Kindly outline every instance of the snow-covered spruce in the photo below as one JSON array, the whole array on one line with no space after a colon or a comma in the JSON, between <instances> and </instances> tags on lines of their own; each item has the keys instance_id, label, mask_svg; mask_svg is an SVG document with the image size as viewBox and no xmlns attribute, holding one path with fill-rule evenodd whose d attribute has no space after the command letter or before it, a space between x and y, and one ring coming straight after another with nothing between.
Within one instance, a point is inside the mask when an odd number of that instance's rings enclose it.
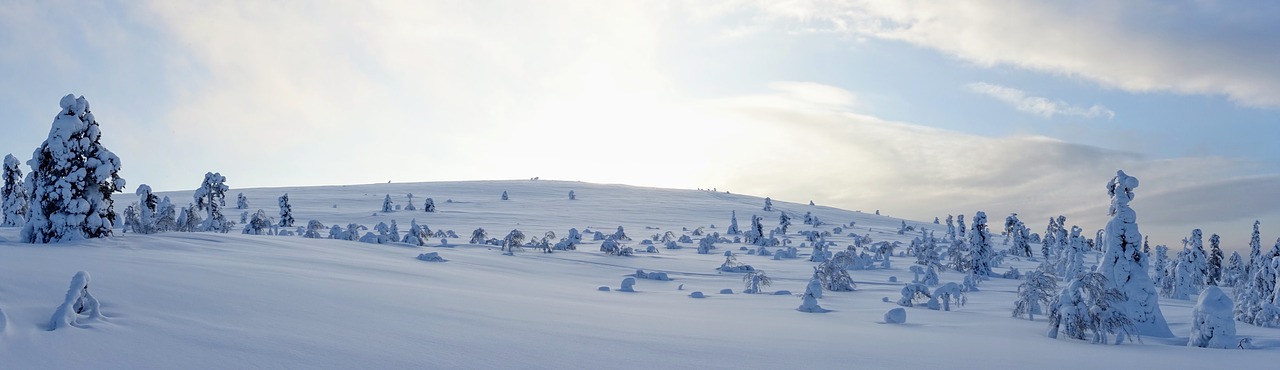
<instances>
[{"instance_id":1,"label":"snow-covered spruce","mask_svg":"<svg viewBox=\"0 0 1280 370\"><path fill-rule=\"evenodd\" d=\"M243 234L262 235L270 235L274 223L272 219L268 216L265 210L259 209L246 224L242 232Z\"/></svg>"},{"instance_id":2,"label":"snow-covered spruce","mask_svg":"<svg viewBox=\"0 0 1280 370\"><path fill-rule=\"evenodd\" d=\"M27 162L32 170L24 182L29 189L26 221L21 234L22 240L31 243L45 243L110 236L116 220L111 194L123 190L126 181L119 177L120 159L100 143L100 127L90 110L89 102L82 97L67 95L60 100L60 110L53 123L46 139L33 153L32 159Z\"/></svg>"},{"instance_id":3,"label":"snow-covered spruce","mask_svg":"<svg viewBox=\"0 0 1280 370\"><path fill-rule=\"evenodd\" d=\"M571 200L576 200L576 195L574 191L572 190L571 189L568 193L568 199Z\"/></svg>"},{"instance_id":4,"label":"snow-covered spruce","mask_svg":"<svg viewBox=\"0 0 1280 370\"><path fill-rule=\"evenodd\" d=\"M1236 287L1243 279L1245 267L1242 256L1237 252L1233 251L1226 264L1222 272L1221 286L1230 287Z\"/></svg>"},{"instance_id":5,"label":"snow-covered spruce","mask_svg":"<svg viewBox=\"0 0 1280 370\"><path fill-rule=\"evenodd\" d=\"M424 202L424 212L432 213L436 211L436 207L432 198L427 198Z\"/></svg>"},{"instance_id":6,"label":"snow-covered spruce","mask_svg":"<svg viewBox=\"0 0 1280 370\"><path fill-rule=\"evenodd\" d=\"M292 208L289 202L289 195L286 193L278 198L279 211L280 217L279 222L279 226L284 227L293 227L294 219L292 212Z\"/></svg>"},{"instance_id":7,"label":"snow-covered spruce","mask_svg":"<svg viewBox=\"0 0 1280 370\"><path fill-rule=\"evenodd\" d=\"M1219 285L1222 278L1223 263L1224 255L1220 245L1221 241L1220 235L1212 234L1209 240L1211 247L1209 253L1208 262L1205 279L1205 284L1215 286Z\"/></svg>"},{"instance_id":8,"label":"snow-covered spruce","mask_svg":"<svg viewBox=\"0 0 1280 370\"><path fill-rule=\"evenodd\" d=\"M3 201L3 222L0 226L11 227L20 227L25 224L28 204L28 196L22 179L23 175L19 160L9 153L4 159L3 180L3 188L0 192L0 197Z\"/></svg>"},{"instance_id":9,"label":"snow-covered spruce","mask_svg":"<svg viewBox=\"0 0 1280 370\"><path fill-rule=\"evenodd\" d=\"M1201 294L1193 311L1192 327L1187 346L1209 348L1234 348L1237 344L1235 322L1233 318L1233 302L1216 286L1209 286Z\"/></svg>"},{"instance_id":10,"label":"snow-covered spruce","mask_svg":"<svg viewBox=\"0 0 1280 370\"><path fill-rule=\"evenodd\" d=\"M1036 270L1027 273L1024 278L1024 282L1018 286L1017 291L1018 297L1014 304L1012 316L1016 318L1025 316L1029 320L1035 320L1034 316L1043 312L1041 307L1047 307L1058 290L1056 278L1042 271Z\"/></svg>"},{"instance_id":11,"label":"snow-covered spruce","mask_svg":"<svg viewBox=\"0 0 1280 370\"><path fill-rule=\"evenodd\" d=\"M1160 308L1155 286L1147 274L1148 265L1141 252L1140 245L1142 238L1136 223L1136 213L1128 204L1134 197L1134 190L1139 184L1138 179L1127 175L1122 171L1117 171L1117 175L1107 183L1107 190L1112 199L1108 214L1112 216L1105 229L1105 240L1101 242L1105 253L1095 270L1105 277L1106 282L1113 285L1127 299L1113 308L1131 321L1136 330L1135 334L1157 337L1169 337L1173 336Z\"/></svg>"},{"instance_id":12,"label":"snow-covered spruce","mask_svg":"<svg viewBox=\"0 0 1280 370\"><path fill-rule=\"evenodd\" d=\"M501 200L505 201L510 199L509 198L508 193L505 191L503 191L501 195Z\"/></svg>"},{"instance_id":13,"label":"snow-covered spruce","mask_svg":"<svg viewBox=\"0 0 1280 370\"><path fill-rule=\"evenodd\" d=\"M763 211L772 211L772 209L773 203L771 198L770 197L766 197L764 201L764 204Z\"/></svg>"},{"instance_id":14,"label":"snow-covered spruce","mask_svg":"<svg viewBox=\"0 0 1280 370\"><path fill-rule=\"evenodd\" d=\"M1114 287L1103 273L1084 273L1069 281L1066 286L1050 304L1049 320L1050 328L1047 334L1048 338L1057 338L1060 332L1071 338L1083 340L1089 340L1093 343L1107 344L1114 337L1115 344L1121 344L1123 340L1139 333L1132 319L1127 315L1124 306L1126 297L1124 292Z\"/></svg>"},{"instance_id":15,"label":"snow-covered spruce","mask_svg":"<svg viewBox=\"0 0 1280 370\"><path fill-rule=\"evenodd\" d=\"M195 201L194 206L197 211L206 211L206 217L199 226L199 231L227 233L233 223L227 220L221 209L225 206L225 192L230 188L225 184L226 178L219 173L207 172L200 187L195 192L193 196Z\"/></svg>"},{"instance_id":16,"label":"snow-covered spruce","mask_svg":"<svg viewBox=\"0 0 1280 370\"><path fill-rule=\"evenodd\" d=\"M765 271L761 270L756 270L749 272L743 276L743 281L745 286L744 293L749 294L757 294L761 293L761 286L768 286L772 284L772 279L768 277Z\"/></svg>"},{"instance_id":17,"label":"snow-covered spruce","mask_svg":"<svg viewBox=\"0 0 1280 370\"><path fill-rule=\"evenodd\" d=\"M241 192L237 194L237 204L236 209L248 209L249 205L247 197Z\"/></svg>"},{"instance_id":18,"label":"snow-covered spruce","mask_svg":"<svg viewBox=\"0 0 1280 370\"><path fill-rule=\"evenodd\" d=\"M90 275L84 271L79 271L73 276L63 302L55 311L50 321L49 330L51 331L66 327L81 326L82 316L87 316L87 320L95 320L101 318L100 303L89 291Z\"/></svg>"},{"instance_id":19,"label":"snow-covered spruce","mask_svg":"<svg viewBox=\"0 0 1280 370\"><path fill-rule=\"evenodd\" d=\"M391 198L389 194L386 194L382 204L381 211L383 213L389 213L394 211L394 203Z\"/></svg>"},{"instance_id":20,"label":"snow-covered spruce","mask_svg":"<svg viewBox=\"0 0 1280 370\"><path fill-rule=\"evenodd\" d=\"M737 235L741 234L736 216L736 211L732 211L731 216L731 221L729 226L726 231L726 235Z\"/></svg>"},{"instance_id":21,"label":"snow-covered spruce","mask_svg":"<svg viewBox=\"0 0 1280 370\"><path fill-rule=\"evenodd\" d=\"M985 212L979 211L974 214L972 231L968 234L969 240L968 256L969 274L977 276L981 278L990 276L992 272L992 260L996 254L991 244L991 239L986 222L987 218Z\"/></svg>"}]
</instances>

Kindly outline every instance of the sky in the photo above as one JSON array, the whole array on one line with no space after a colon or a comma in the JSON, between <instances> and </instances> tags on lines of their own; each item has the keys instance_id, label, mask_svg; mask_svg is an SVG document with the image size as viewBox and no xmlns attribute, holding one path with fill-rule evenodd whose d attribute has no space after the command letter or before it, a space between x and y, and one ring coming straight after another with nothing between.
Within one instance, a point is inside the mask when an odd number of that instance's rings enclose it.
<instances>
[{"instance_id":1,"label":"sky","mask_svg":"<svg viewBox=\"0 0 1280 370\"><path fill-rule=\"evenodd\" d=\"M1132 204L1151 243L1178 247L1193 227L1221 235L1225 249L1245 249L1253 221L1261 219L1264 248L1273 244L1280 229L1280 71L1280 3L1269 1L656 1L68 1L0 0L0 150L25 161L46 136L62 95L85 95L103 129L103 143L121 157L129 191L146 182L158 191L195 189L208 171L225 175L231 188L490 179L552 179L682 188L709 188L923 220L984 210L995 224L1014 211L1034 231L1043 232L1049 217L1060 214L1092 233L1108 220L1105 184L1119 169L1142 180Z\"/></svg>"}]
</instances>

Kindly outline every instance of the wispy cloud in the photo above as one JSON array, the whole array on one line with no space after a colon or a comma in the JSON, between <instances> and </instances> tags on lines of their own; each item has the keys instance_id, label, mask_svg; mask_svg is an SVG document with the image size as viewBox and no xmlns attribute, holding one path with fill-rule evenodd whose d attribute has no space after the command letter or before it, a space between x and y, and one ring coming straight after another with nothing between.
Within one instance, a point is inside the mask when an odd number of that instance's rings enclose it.
<instances>
[{"instance_id":1,"label":"wispy cloud","mask_svg":"<svg viewBox=\"0 0 1280 370\"><path fill-rule=\"evenodd\" d=\"M1028 224L1038 225L1052 215L1066 214L1070 222L1092 230L1105 225L1108 200L1103 186L1119 168L1143 180L1134 204L1145 232L1152 235L1152 243L1173 243L1194 227L1223 234L1228 243L1245 244L1248 224L1259 218L1266 224L1280 224L1280 199L1263 195L1280 191L1280 176L1249 176L1249 163L1235 159L1212 157L1152 159L1140 154L1071 143L1038 136L986 137L886 120L853 112L848 106L804 103L805 96L781 87L795 84L775 84L773 92L718 100L710 104L711 108L749 123L746 128L777 143L802 143L805 155L739 154L739 161L757 164L751 168L723 174L724 183L738 184L736 191L794 200L825 199L827 204L869 211L878 208L891 215L926 220L939 216L983 210L990 214L1020 213ZM796 178L804 181L758 181L773 178Z\"/></svg>"},{"instance_id":2,"label":"wispy cloud","mask_svg":"<svg viewBox=\"0 0 1280 370\"><path fill-rule=\"evenodd\" d=\"M1170 92L1184 94L1223 95L1244 106L1280 107L1280 72L1274 68L1274 60L1280 60L1280 48L1275 47L1280 19L1280 5L1273 2L1226 3L1191 1L1166 2L1089 0L1066 2L1044 1L884 1L836 0L784 2L785 7L769 2L751 2L762 16L797 30L817 28L858 36L901 41L939 51L982 66L1002 65L1084 79L1130 92Z\"/></svg>"},{"instance_id":3,"label":"wispy cloud","mask_svg":"<svg viewBox=\"0 0 1280 370\"><path fill-rule=\"evenodd\" d=\"M1060 115L1065 116L1075 116L1087 118L1105 117L1110 120L1116 115L1113 111L1104 106L1096 104L1088 107L1073 105L1061 100L1029 95L1025 92L1019 89L982 82L977 82L965 85L970 91L991 97L1011 105L1017 110L1037 115L1046 118Z\"/></svg>"}]
</instances>

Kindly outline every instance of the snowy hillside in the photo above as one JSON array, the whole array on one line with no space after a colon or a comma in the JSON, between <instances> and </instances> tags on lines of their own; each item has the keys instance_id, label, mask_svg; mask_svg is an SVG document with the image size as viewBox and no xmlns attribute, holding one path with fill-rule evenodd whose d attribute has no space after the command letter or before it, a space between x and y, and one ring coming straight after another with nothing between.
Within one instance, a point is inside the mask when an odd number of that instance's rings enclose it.
<instances>
[{"instance_id":1,"label":"snowy hillside","mask_svg":"<svg viewBox=\"0 0 1280 370\"><path fill-rule=\"evenodd\" d=\"M1044 314L1032 320L1010 317L1019 280L992 278L947 311L906 306L906 324L884 324L884 314L895 307L916 258L900 255L923 228L942 238L947 226L906 220L915 231L898 234L904 220L821 206L777 201L765 212L763 198L711 191L658 189L573 182L520 180L229 190L226 217L239 222L242 210L278 216L277 198L287 192L299 227L314 219L328 226L356 223L369 228L395 220L402 235L413 220L433 230L455 231L459 238L430 238L425 247L284 236L249 235L208 233L117 234L112 238L41 245L18 242L18 228L0 228L0 369L262 368L266 369L485 368L1140 368L1271 368L1280 356L1280 331L1237 322L1238 336L1251 338L1255 350L1187 348L1195 299L1159 301L1175 338L1141 337L1139 343L1094 346L1085 341L1047 338ZM723 241L709 254L698 254L697 229L726 237L733 213L745 232L753 215L761 216L765 234L779 225L780 211L791 216L790 247L807 242L800 232L841 230L826 238L841 250L856 243L850 234L870 236L870 242L901 241L887 267L849 271L857 287L851 292L822 292L823 314L796 311L814 269L810 247L799 248L797 259L754 255L758 247ZM102 318L50 332L50 320L77 270L90 273L90 291L101 303ZM585 235L576 250L545 253L530 247L505 256L496 245L467 244L476 227L499 239L515 228L531 238L554 232L558 241L574 227ZM731 250L738 262L766 272L774 281L759 294L744 294L743 274L718 271ZM613 234L621 226L632 240L620 244L638 250L631 256L605 255L591 233ZM668 232L691 239L674 250L654 241L655 253L646 252L642 240ZM638 270L665 272L670 280L635 279L634 292L617 291ZM1035 270L1037 262L1007 257L994 273ZM385 196L404 207L411 192L416 210L381 212ZM180 206L192 201L192 192L159 193ZM963 275L950 269L940 274L940 283L962 283ZM801 222L807 212L826 223L815 228ZM131 194L118 194L117 210L138 199ZM416 256L436 251L446 262L426 262ZM248 210L233 209L240 191L248 198ZM435 213L422 211L425 198L434 199ZM1098 256L1092 251L1083 260L1092 267ZM1008 249L997 234L994 248Z\"/></svg>"}]
</instances>

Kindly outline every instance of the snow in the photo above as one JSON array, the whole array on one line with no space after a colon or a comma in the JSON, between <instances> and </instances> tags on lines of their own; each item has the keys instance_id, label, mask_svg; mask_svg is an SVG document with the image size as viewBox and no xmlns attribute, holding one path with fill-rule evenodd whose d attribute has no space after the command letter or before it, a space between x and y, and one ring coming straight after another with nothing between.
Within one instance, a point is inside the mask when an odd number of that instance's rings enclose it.
<instances>
[{"instance_id":1,"label":"snow","mask_svg":"<svg viewBox=\"0 0 1280 370\"><path fill-rule=\"evenodd\" d=\"M861 368L900 369L956 367L955 359L984 353L983 366L998 368L1219 368L1224 362L1243 368L1271 368L1280 346L1280 331L1248 325L1237 326L1237 336L1250 338L1256 351L1188 349L1193 301L1160 302L1175 337L1146 337L1117 346L1090 345L1085 341L1045 338L1046 320L1009 317L1019 280L990 278L979 292L966 292L967 303L948 312L913 307L909 325L882 325L886 311L899 306L880 298L898 295L904 283L888 283L889 276L906 276L915 258L895 256L890 269L849 270L859 290L821 293L821 316L796 311L806 298L795 295L739 294L690 299L691 294L742 286L741 275L715 271L725 258L719 253L699 255L691 242L682 248L624 258L598 253L599 240L570 251L501 253L497 247L451 237L447 263L426 263L413 257L440 249L401 243L369 244L341 240L212 233L119 234L110 238L37 245L20 242L17 228L0 228L0 367L8 369L267 368L348 369L411 368L846 368L855 358ZM252 199L272 199L288 192L295 216L329 225L371 225L412 220L446 230L521 230L530 235L578 230L613 230L621 225L641 236L671 230L679 237L723 219L730 211L758 212L763 198L723 193L539 180L518 180L255 189L234 189ZM84 327L47 331L50 318L67 291L68 277L81 270L93 273L91 292L101 301L101 318ZM900 219L775 200L773 210L817 216L836 225L857 221L847 232L872 235L876 241L910 241L912 236L897 236ZM769 272L775 290L804 291L814 271L805 248L798 259L739 255L740 261ZM411 193L456 200L435 212L372 214L386 195ZM636 293L597 292L641 270L666 272L672 281L641 280ZM1012 267L1033 271L1035 262L1007 260L996 272ZM962 281L963 274L949 270L938 272L942 283ZM913 227L945 232L945 225L907 221ZM854 243L848 236L832 235L838 250ZM192 191L157 194L175 199L191 199ZM831 226L792 225L797 230L831 230ZM506 190L519 195L503 202L493 196ZM583 196L572 202L564 197L571 189ZM719 243L721 248L735 250L743 244ZM617 350L594 351L602 342Z\"/></svg>"},{"instance_id":2,"label":"snow","mask_svg":"<svg viewBox=\"0 0 1280 370\"><path fill-rule=\"evenodd\" d=\"M901 307L891 309L885 313L883 319L885 323L896 324L902 324L906 323L907 315L906 310Z\"/></svg>"}]
</instances>

